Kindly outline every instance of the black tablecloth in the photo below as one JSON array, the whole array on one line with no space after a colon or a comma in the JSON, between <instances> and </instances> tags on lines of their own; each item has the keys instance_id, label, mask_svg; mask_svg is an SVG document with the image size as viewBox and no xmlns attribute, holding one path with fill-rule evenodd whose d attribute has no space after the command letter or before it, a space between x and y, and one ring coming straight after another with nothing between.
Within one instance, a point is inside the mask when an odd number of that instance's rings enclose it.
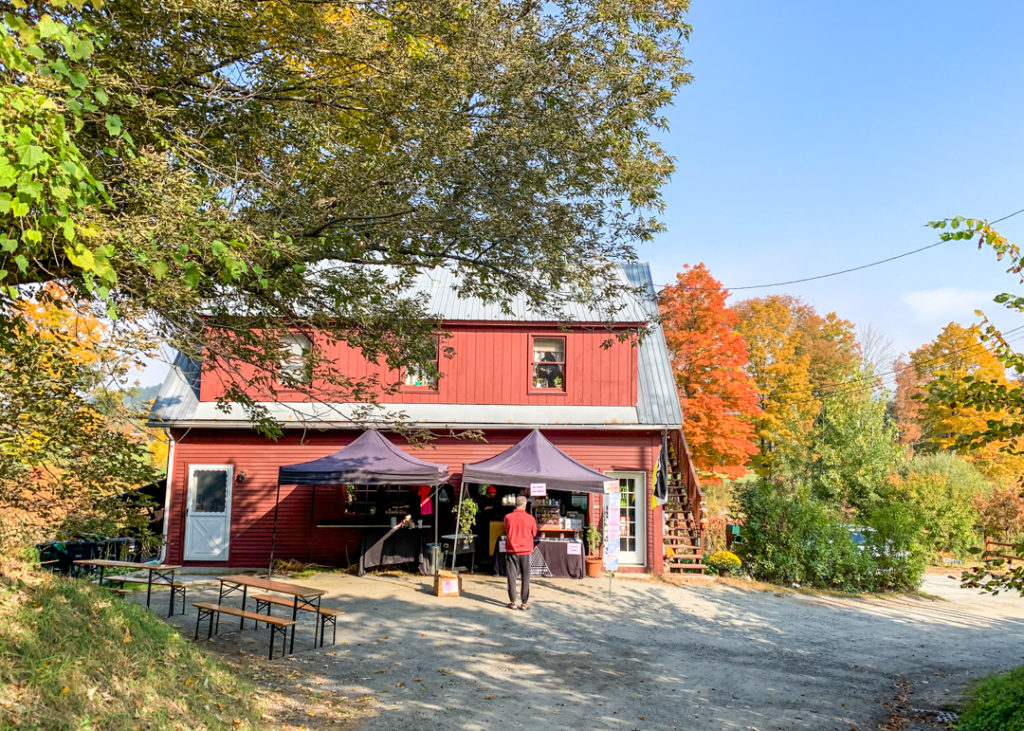
<instances>
[{"instance_id":1,"label":"black tablecloth","mask_svg":"<svg viewBox=\"0 0 1024 731\"><path fill-rule=\"evenodd\" d=\"M358 575L363 576L367 569L411 563L415 563L421 575L427 575L429 571L429 560L425 550L428 537L432 536L432 531L425 528L368 528L363 531L360 548Z\"/></svg>"},{"instance_id":2,"label":"black tablecloth","mask_svg":"<svg viewBox=\"0 0 1024 731\"><path fill-rule=\"evenodd\" d=\"M535 547L531 557L531 576L536 576L548 578L573 578L580 579L585 575L584 558L581 544L581 553L577 555L569 555L567 551L568 542L540 540ZM495 543L494 552L493 571L495 575L505 576L505 554L499 550L500 538Z\"/></svg>"}]
</instances>

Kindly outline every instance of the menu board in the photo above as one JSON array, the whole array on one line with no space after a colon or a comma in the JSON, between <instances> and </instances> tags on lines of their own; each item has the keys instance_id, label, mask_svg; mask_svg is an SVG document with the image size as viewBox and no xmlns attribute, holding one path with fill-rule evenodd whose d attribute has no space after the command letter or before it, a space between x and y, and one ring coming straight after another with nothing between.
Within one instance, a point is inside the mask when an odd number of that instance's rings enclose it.
<instances>
[{"instance_id":1,"label":"menu board","mask_svg":"<svg viewBox=\"0 0 1024 731\"><path fill-rule=\"evenodd\" d=\"M546 483L530 483L530 496L547 496Z\"/></svg>"}]
</instances>

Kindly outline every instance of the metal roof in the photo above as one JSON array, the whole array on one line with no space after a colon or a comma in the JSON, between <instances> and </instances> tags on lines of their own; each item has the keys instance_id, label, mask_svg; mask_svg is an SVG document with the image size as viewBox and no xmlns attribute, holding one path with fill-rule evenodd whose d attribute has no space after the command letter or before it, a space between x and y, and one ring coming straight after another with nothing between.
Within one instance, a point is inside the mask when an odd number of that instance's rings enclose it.
<instances>
[{"instance_id":1,"label":"metal roof","mask_svg":"<svg viewBox=\"0 0 1024 731\"><path fill-rule=\"evenodd\" d=\"M641 423L674 426L682 426L682 413L663 326L659 323L653 326L641 343L638 355L638 418ZM624 262L621 267L631 285L644 288L649 296L640 304L647 307L645 321L656 322L658 317L657 297L649 265L641 262Z\"/></svg>"},{"instance_id":2,"label":"metal roof","mask_svg":"<svg viewBox=\"0 0 1024 731\"><path fill-rule=\"evenodd\" d=\"M637 428L655 426L679 427L683 421L663 329L655 324L641 342L638 354L638 390L636 407L442 404L381 404L369 421L360 418L359 424L374 423L385 425L399 414L407 421L428 427L544 426ZM207 426L240 426L249 422L240 405L232 405L225 411L214 402L199 402L200 365L178 354L150 412L150 425ZM498 306L455 296L455 276L443 270L431 270L420 276L416 289L428 297L429 312L445 321L496 321L549 322L543 315L534 314L523 296L514 302L511 315ZM574 321L640 323L656 321L658 313L653 281L647 263L630 262L620 265L624 284L647 291L648 297L634 297L612 317L581 305L572 311ZM361 404L267 403L268 415L286 426L352 426Z\"/></svg>"},{"instance_id":3,"label":"metal roof","mask_svg":"<svg viewBox=\"0 0 1024 731\"><path fill-rule=\"evenodd\" d=\"M617 298L609 301L603 306L582 303L567 296L557 298L557 310L541 310L531 305L525 294L516 295L505 307L498 303L485 302L479 298L459 296L460 276L444 267L422 271L406 294L425 298L426 309L431 315L447 321L554 322L625 323L639 324L648 321L644 305L628 291L622 291ZM636 285L628 281L623 271L617 268L611 272L615 284L627 287Z\"/></svg>"}]
</instances>

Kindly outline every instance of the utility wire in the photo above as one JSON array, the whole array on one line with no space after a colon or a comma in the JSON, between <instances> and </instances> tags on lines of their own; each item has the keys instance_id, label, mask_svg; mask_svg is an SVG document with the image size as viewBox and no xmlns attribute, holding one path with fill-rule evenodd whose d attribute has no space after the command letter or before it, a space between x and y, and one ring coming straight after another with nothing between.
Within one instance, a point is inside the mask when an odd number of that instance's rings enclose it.
<instances>
[{"instance_id":1,"label":"utility wire","mask_svg":"<svg viewBox=\"0 0 1024 731\"><path fill-rule=\"evenodd\" d=\"M939 241L934 243L890 257L845 269L803 278L777 282L736 287L686 287L683 291L714 290L725 290L732 292L776 287L825 279L870 268L884 264L949 243L949 241ZM988 223L988 225L993 225L1018 215L1024 212L1023 208ZM673 286L679 286L676 284L662 285L662 289Z\"/></svg>"},{"instance_id":2,"label":"utility wire","mask_svg":"<svg viewBox=\"0 0 1024 731\"><path fill-rule=\"evenodd\" d=\"M876 375L859 377L848 381L825 384L818 396L793 401L765 399L776 404L790 406L796 406L820 400L824 397L840 394L851 394L874 389L878 381L885 381L896 378L900 374L908 370L941 362L949 363L952 356L978 347L982 347L991 352L982 341L950 352L946 354L916 364L912 363L906 366ZM1020 333L1016 338L1006 338L1007 344L1017 342L1024 339L1024 333ZM1023 330L1024 326L1020 326L1003 332L1004 336Z\"/></svg>"}]
</instances>

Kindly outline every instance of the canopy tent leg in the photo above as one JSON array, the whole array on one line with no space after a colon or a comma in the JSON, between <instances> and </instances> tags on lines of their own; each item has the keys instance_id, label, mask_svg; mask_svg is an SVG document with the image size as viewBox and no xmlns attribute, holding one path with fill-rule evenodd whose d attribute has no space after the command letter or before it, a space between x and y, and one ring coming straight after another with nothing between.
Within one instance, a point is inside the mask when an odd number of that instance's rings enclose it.
<instances>
[{"instance_id":1,"label":"canopy tent leg","mask_svg":"<svg viewBox=\"0 0 1024 731\"><path fill-rule=\"evenodd\" d=\"M465 482L461 483L460 482L458 506L456 512L456 520L455 524L452 557L452 565L451 569L454 573L458 550L459 532L460 530L461 506L463 499L463 493L465 489Z\"/></svg>"},{"instance_id":2,"label":"canopy tent leg","mask_svg":"<svg viewBox=\"0 0 1024 731\"><path fill-rule=\"evenodd\" d=\"M433 567L435 583L436 586L439 569L439 562L438 560L440 553L438 546L439 534L439 519L440 519L438 494L441 488L440 485L435 485L432 496L433 502L433 521L435 525L435 536L434 545L431 550L431 563Z\"/></svg>"},{"instance_id":3,"label":"canopy tent leg","mask_svg":"<svg viewBox=\"0 0 1024 731\"><path fill-rule=\"evenodd\" d=\"M306 563L309 564L311 559L311 553L312 537L314 522L316 487L315 483L312 487L311 505L310 514L308 535L307 550L307 554Z\"/></svg>"},{"instance_id":4,"label":"canopy tent leg","mask_svg":"<svg viewBox=\"0 0 1024 731\"><path fill-rule=\"evenodd\" d=\"M270 580L272 573L276 543L276 535L278 520L278 512L280 496L280 481L276 485L275 503L273 519L272 540L271 544L270 557L268 568L267 579Z\"/></svg>"}]
</instances>

